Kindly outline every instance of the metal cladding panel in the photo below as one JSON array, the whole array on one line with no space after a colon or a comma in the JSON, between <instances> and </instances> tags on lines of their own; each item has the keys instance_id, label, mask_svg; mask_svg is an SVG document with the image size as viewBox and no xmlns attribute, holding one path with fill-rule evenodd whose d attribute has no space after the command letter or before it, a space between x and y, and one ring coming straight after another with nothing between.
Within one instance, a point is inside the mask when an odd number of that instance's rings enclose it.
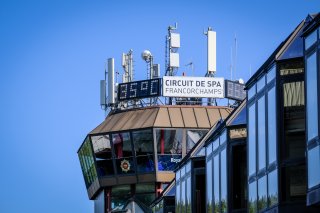
<instances>
[{"instance_id":1,"label":"metal cladding panel","mask_svg":"<svg viewBox=\"0 0 320 213\"><path fill-rule=\"evenodd\" d=\"M89 133L90 134L95 134L103 132L103 128L104 130L106 125L107 126L109 122L112 118L111 117L107 117L104 121Z\"/></svg>"},{"instance_id":2,"label":"metal cladding panel","mask_svg":"<svg viewBox=\"0 0 320 213\"><path fill-rule=\"evenodd\" d=\"M229 115L232 111L233 110L227 109L220 109L221 117L223 119L227 119L225 118L229 116Z\"/></svg>"},{"instance_id":3,"label":"metal cladding panel","mask_svg":"<svg viewBox=\"0 0 320 213\"><path fill-rule=\"evenodd\" d=\"M138 116L134 122L133 129L138 129L143 127L143 125L146 121L150 117L152 113L151 109L147 109L149 110L139 110L138 115Z\"/></svg>"},{"instance_id":4,"label":"metal cladding panel","mask_svg":"<svg viewBox=\"0 0 320 213\"><path fill-rule=\"evenodd\" d=\"M150 109L148 114L145 115L146 118L145 121L141 127L143 128L152 127L156 118L159 108L153 108L155 109Z\"/></svg>"},{"instance_id":5,"label":"metal cladding panel","mask_svg":"<svg viewBox=\"0 0 320 213\"><path fill-rule=\"evenodd\" d=\"M140 119L141 115L142 114L137 111L132 111L135 113L132 113L132 114L128 119L124 126L123 126L122 130L134 129L135 127L135 125L138 119Z\"/></svg>"},{"instance_id":6,"label":"metal cladding panel","mask_svg":"<svg viewBox=\"0 0 320 213\"><path fill-rule=\"evenodd\" d=\"M100 80L100 105L106 105L106 81L104 80Z\"/></svg>"},{"instance_id":7,"label":"metal cladding panel","mask_svg":"<svg viewBox=\"0 0 320 213\"><path fill-rule=\"evenodd\" d=\"M208 56L207 54L208 60L208 71L213 72L217 71L216 70L216 32L214 31L208 31L207 35L208 37Z\"/></svg>"},{"instance_id":8,"label":"metal cladding panel","mask_svg":"<svg viewBox=\"0 0 320 213\"><path fill-rule=\"evenodd\" d=\"M123 129L123 127L126 123L128 119L129 121L130 116L132 116L132 112L124 112L126 113L121 113L117 114L120 116L115 117L113 125L111 128L112 131L115 131Z\"/></svg>"},{"instance_id":9,"label":"metal cladding panel","mask_svg":"<svg viewBox=\"0 0 320 213\"><path fill-rule=\"evenodd\" d=\"M195 128L199 127L197 125L196 117L195 119L195 114L193 108L181 108L181 110L185 126L186 127Z\"/></svg>"},{"instance_id":10,"label":"metal cladding panel","mask_svg":"<svg viewBox=\"0 0 320 213\"><path fill-rule=\"evenodd\" d=\"M175 48L179 48L180 46L180 34L176 33L170 33L171 39L171 47Z\"/></svg>"},{"instance_id":11,"label":"metal cladding panel","mask_svg":"<svg viewBox=\"0 0 320 213\"><path fill-rule=\"evenodd\" d=\"M210 122L210 126L212 126L216 124L221 118L219 111L219 109L207 109L207 111L209 118ZM224 110L223 108L222 110Z\"/></svg>"},{"instance_id":12,"label":"metal cladding panel","mask_svg":"<svg viewBox=\"0 0 320 213\"><path fill-rule=\"evenodd\" d=\"M210 124L207 113L205 108L194 108L194 110L196 117L197 123L199 128L210 128Z\"/></svg>"},{"instance_id":13,"label":"metal cladding panel","mask_svg":"<svg viewBox=\"0 0 320 213\"><path fill-rule=\"evenodd\" d=\"M159 110L155 121L154 124L155 127L171 127L170 119L169 118L168 109L166 108L159 108Z\"/></svg>"},{"instance_id":14,"label":"metal cladding panel","mask_svg":"<svg viewBox=\"0 0 320 213\"><path fill-rule=\"evenodd\" d=\"M181 108L168 108L170 118L172 126L173 127L185 127L182 117L182 115L180 109Z\"/></svg>"}]
</instances>

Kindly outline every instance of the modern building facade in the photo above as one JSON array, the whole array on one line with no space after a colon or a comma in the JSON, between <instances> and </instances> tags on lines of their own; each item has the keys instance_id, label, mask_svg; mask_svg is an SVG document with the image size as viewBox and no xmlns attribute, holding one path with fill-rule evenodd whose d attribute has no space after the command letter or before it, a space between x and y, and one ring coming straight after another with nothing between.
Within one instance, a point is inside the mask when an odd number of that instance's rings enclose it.
<instances>
[{"instance_id":1,"label":"modern building facade","mask_svg":"<svg viewBox=\"0 0 320 213\"><path fill-rule=\"evenodd\" d=\"M141 108L115 111L110 113L102 123L89 133L78 151L80 161L88 193L89 199L94 200L96 213L102 213L124 209L130 199L137 204L142 204L148 206L174 178L175 173L173 171L180 161L207 132L209 128L215 124L218 120L223 119L229 115L231 109L226 107L206 106L153 106Z\"/></svg>"}]
</instances>

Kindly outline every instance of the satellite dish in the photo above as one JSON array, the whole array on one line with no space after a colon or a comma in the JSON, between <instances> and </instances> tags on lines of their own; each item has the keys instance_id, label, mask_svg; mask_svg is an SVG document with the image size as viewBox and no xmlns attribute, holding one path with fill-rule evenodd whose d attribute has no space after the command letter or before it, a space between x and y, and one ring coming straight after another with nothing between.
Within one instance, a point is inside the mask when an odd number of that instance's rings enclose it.
<instances>
[{"instance_id":1,"label":"satellite dish","mask_svg":"<svg viewBox=\"0 0 320 213\"><path fill-rule=\"evenodd\" d=\"M144 50L141 55L142 59L146 61L149 61L152 56L151 52L148 50Z\"/></svg>"}]
</instances>

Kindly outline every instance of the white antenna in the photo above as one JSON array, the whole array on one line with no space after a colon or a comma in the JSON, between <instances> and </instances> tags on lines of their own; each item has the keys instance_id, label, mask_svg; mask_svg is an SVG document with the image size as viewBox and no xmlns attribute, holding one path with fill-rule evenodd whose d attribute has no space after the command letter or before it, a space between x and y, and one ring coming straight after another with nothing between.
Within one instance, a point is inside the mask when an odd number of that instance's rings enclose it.
<instances>
[{"instance_id":1,"label":"white antenna","mask_svg":"<svg viewBox=\"0 0 320 213\"><path fill-rule=\"evenodd\" d=\"M234 43L235 41L234 46L235 44L234 58L234 60L233 69L234 67L233 72L235 73L233 73L235 77L236 70L237 56L237 37L235 33Z\"/></svg>"},{"instance_id":2,"label":"white antenna","mask_svg":"<svg viewBox=\"0 0 320 213\"><path fill-rule=\"evenodd\" d=\"M216 72L217 68L216 70L216 32L211 29L213 28L209 27L208 26L208 30L203 34L207 35L207 75L205 76L214 76Z\"/></svg>"},{"instance_id":3,"label":"white antenna","mask_svg":"<svg viewBox=\"0 0 320 213\"><path fill-rule=\"evenodd\" d=\"M122 66L124 70L123 79L123 83L129 82L133 81L133 72L134 74L133 65L133 51L131 48L127 54L125 53L122 54Z\"/></svg>"},{"instance_id":4,"label":"white antenna","mask_svg":"<svg viewBox=\"0 0 320 213\"><path fill-rule=\"evenodd\" d=\"M177 52L180 47L180 34L173 31L177 30L177 23L175 23L175 26L169 26L168 29L168 34L166 37L166 61L165 68L166 66L166 71L165 75L173 76L174 74L174 70L178 68L179 68L180 64L179 63L179 53Z\"/></svg>"},{"instance_id":5,"label":"white antenna","mask_svg":"<svg viewBox=\"0 0 320 213\"><path fill-rule=\"evenodd\" d=\"M108 104L111 105L115 104L115 96L114 79L114 58L109 58L108 61Z\"/></svg>"}]
</instances>

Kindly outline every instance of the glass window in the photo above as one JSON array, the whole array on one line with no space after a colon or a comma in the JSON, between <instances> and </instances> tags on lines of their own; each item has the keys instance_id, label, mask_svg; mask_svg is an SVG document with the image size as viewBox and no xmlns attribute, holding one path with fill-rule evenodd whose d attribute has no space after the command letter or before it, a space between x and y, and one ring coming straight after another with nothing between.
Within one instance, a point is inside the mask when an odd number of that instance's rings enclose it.
<instances>
[{"instance_id":1,"label":"glass window","mask_svg":"<svg viewBox=\"0 0 320 213\"><path fill-rule=\"evenodd\" d=\"M227 167L226 154L226 150L225 148L222 152L221 150L221 212L227 212Z\"/></svg>"},{"instance_id":2,"label":"glass window","mask_svg":"<svg viewBox=\"0 0 320 213\"><path fill-rule=\"evenodd\" d=\"M208 131L209 130L187 130L187 154L194 146Z\"/></svg>"},{"instance_id":3,"label":"glass window","mask_svg":"<svg viewBox=\"0 0 320 213\"><path fill-rule=\"evenodd\" d=\"M283 198L284 201L293 201L297 199L305 199L307 185L306 184L307 180L306 179L306 168L305 164L300 166L292 166L284 168L284 172L282 174L282 178L284 178L283 183L285 183L285 185L282 193L284 197Z\"/></svg>"},{"instance_id":4,"label":"glass window","mask_svg":"<svg viewBox=\"0 0 320 213\"><path fill-rule=\"evenodd\" d=\"M213 151L215 151L219 146L219 137L218 137L214 140L213 145Z\"/></svg>"},{"instance_id":5,"label":"glass window","mask_svg":"<svg viewBox=\"0 0 320 213\"><path fill-rule=\"evenodd\" d=\"M181 212L185 212L186 210L186 184L184 180L181 182Z\"/></svg>"},{"instance_id":6,"label":"glass window","mask_svg":"<svg viewBox=\"0 0 320 213\"><path fill-rule=\"evenodd\" d=\"M92 144L95 155L97 166L97 171L99 176L112 175L114 175L114 168L112 158L112 153L109 135L101 135L97 136L92 136L91 139Z\"/></svg>"},{"instance_id":7,"label":"glass window","mask_svg":"<svg viewBox=\"0 0 320 213\"><path fill-rule=\"evenodd\" d=\"M226 130L224 130L220 136L220 145L224 144L225 143L227 139Z\"/></svg>"},{"instance_id":8,"label":"glass window","mask_svg":"<svg viewBox=\"0 0 320 213\"><path fill-rule=\"evenodd\" d=\"M269 205L270 207L277 204L278 202L278 183L277 174L277 170L275 170L268 174L268 199Z\"/></svg>"},{"instance_id":9,"label":"glass window","mask_svg":"<svg viewBox=\"0 0 320 213\"><path fill-rule=\"evenodd\" d=\"M258 166L259 170L265 168L266 164L266 151L265 128L265 113L266 115L265 108L265 96L262 96L258 101L258 126L257 124L258 132Z\"/></svg>"},{"instance_id":10,"label":"glass window","mask_svg":"<svg viewBox=\"0 0 320 213\"><path fill-rule=\"evenodd\" d=\"M274 65L268 72L267 75L267 83L269 83L275 78L276 74L276 69Z\"/></svg>"},{"instance_id":11,"label":"glass window","mask_svg":"<svg viewBox=\"0 0 320 213\"><path fill-rule=\"evenodd\" d=\"M249 89L247 93L248 99L249 101L256 93L256 84L255 84L250 88Z\"/></svg>"},{"instance_id":12,"label":"glass window","mask_svg":"<svg viewBox=\"0 0 320 213\"><path fill-rule=\"evenodd\" d=\"M249 143L249 175L251 175L255 173L256 171L256 129L255 110L255 104L252 104L249 108L249 120L248 118L249 125L248 132L249 130L249 135L248 139Z\"/></svg>"},{"instance_id":13,"label":"glass window","mask_svg":"<svg viewBox=\"0 0 320 213\"><path fill-rule=\"evenodd\" d=\"M214 179L214 212L217 213L215 212L220 212L220 179L219 162L219 155L216 155L214 158L214 173L213 171Z\"/></svg>"},{"instance_id":14,"label":"glass window","mask_svg":"<svg viewBox=\"0 0 320 213\"><path fill-rule=\"evenodd\" d=\"M180 188L180 184L181 182L180 181L176 183L176 199L175 197L176 201L176 212L180 213L181 207L181 197Z\"/></svg>"},{"instance_id":15,"label":"glass window","mask_svg":"<svg viewBox=\"0 0 320 213\"><path fill-rule=\"evenodd\" d=\"M140 172L151 172L155 170L153 156L154 151L153 146L153 137L151 129L147 129L149 130L136 131L132 132L133 143L134 145L134 150L136 155L137 167L137 171Z\"/></svg>"},{"instance_id":16,"label":"glass window","mask_svg":"<svg viewBox=\"0 0 320 213\"><path fill-rule=\"evenodd\" d=\"M129 132L123 132L125 133L120 133L112 134L112 139L114 147L116 160L116 166L118 174L125 174L134 173L135 171L132 148L130 136Z\"/></svg>"},{"instance_id":17,"label":"glass window","mask_svg":"<svg viewBox=\"0 0 320 213\"><path fill-rule=\"evenodd\" d=\"M249 184L249 206L248 204L249 209L249 213L256 213L257 211L257 189L256 182L253 182Z\"/></svg>"},{"instance_id":18,"label":"glass window","mask_svg":"<svg viewBox=\"0 0 320 213\"><path fill-rule=\"evenodd\" d=\"M186 187L186 211L187 213L191 213L191 192L192 194L191 187L191 176L189 176L186 181L187 186Z\"/></svg>"},{"instance_id":19,"label":"glass window","mask_svg":"<svg viewBox=\"0 0 320 213\"><path fill-rule=\"evenodd\" d=\"M179 169L176 173L176 181L179 181L180 179L180 171Z\"/></svg>"},{"instance_id":20,"label":"glass window","mask_svg":"<svg viewBox=\"0 0 320 213\"><path fill-rule=\"evenodd\" d=\"M257 85L257 92L258 92L262 89L263 89L266 83L265 79L265 75L264 75L258 80Z\"/></svg>"},{"instance_id":21,"label":"glass window","mask_svg":"<svg viewBox=\"0 0 320 213\"><path fill-rule=\"evenodd\" d=\"M319 146L316 147L308 151L308 188L310 188L319 184L320 184L320 151Z\"/></svg>"},{"instance_id":22,"label":"glass window","mask_svg":"<svg viewBox=\"0 0 320 213\"><path fill-rule=\"evenodd\" d=\"M212 152L212 144L214 143L210 143L206 148L206 157L208 157Z\"/></svg>"},{"instance_id":23,"label":"glass window","mask_svg":"<svg viewBox=\"0 0 320 213\"><path fill-rule=\"evenodd\" d=\"M131 190L130 185L123 185L119 186L113 186L112 189L111 197L112 195L111 202L111 207L112 209L116 208L120 209L123 208L124 205L131 196Z\"/></svg>"},{"instance_id":24,"label":"glass window","mask_svg":"<svg viewBox=\"0 0 320 213\"><path fill-rule=\"evenodd\" d=\"M197 157L204 156L205 156L205 147L202 147L201 149L197 151L196 155Z\"/></svg>"},{"instance_id":25,"label":"glass window","mask_svg":"<svg viewBox=\"0 0 320 213\"><path fill-rule=\"evenodd\" d=\"M191 162L189 162L188 164L187 162L186 169L186 173L190 172L191 170Z\"/></svg>"},{"instance_id":26,"label":"glass window","mask_svg":"<svg viewBox=\"0 0 320 213\"><path fill-rule=\"evenodd\" d=\"M145 183L141 184L136 184L136 193L150 193L154 192L155 188L155 184L153 183Z\"/></svg>"},{"instance_id":27,"label":"glass window","mask_svg":"<svg viewBox=\"0 0 320 213\"><path fill-rule=\"evenodd\" d=\"M306 50L314 44L317 40L317 30L315 30L315 31L308 35L305 39L305 50Z\"/></svg>"},{"instance_id":28,"label":"glass window","mask_svg":"<svg viewBox=\"0 0 320 213\"><path fill-rule=\"evenodd\" d=\"M185 166L183 166L180 170L181 174L181 178L183 178L185 174Z\"/></svg>"},{"instance_id":29,"label":"glass window","mask_svg":"<svg viewBox=\"0 0 320 213\"><path fill-rule=\"evenodd\" d=\"M267 208L267 181L266 183L267 179L266 176L264 176L258 180L258 209L259 211L264 209Z\"/></svg>"},{"instance_id":30,"label":"glass window","mask_svg":"<svg viewBox=\"0 0 320 213\"><path fill-rule=\"evenodd\" d=\"M207 161L206 170L206 181L207 191L206 189L207 194L206 198L207 202L207 211L208 213L212 213L212 197L213 199L212 184L213 179L212 176L212 161L211 159Z\"/></svg>"},{"instance_id":31,"label":"glass window","mask_svg":"<svg viewBox=\"0 0 320 213\"><path fill-rule=\"evenodd\" d=\"M181 129L171 130L160 129L156 130L157 149L158 155L158 170L161 171L169 171L174 169L176 165L180 162L182 157L181 152L183 134L183 130Z\"/></svg>"},{"instance_id":32,"label":"glass window","mask_svg":"<svg viewBox=\"0 0 320 213\"><path fill-rule=\"evenodd\" d=\"M276 148L277 140L277 131L276 124L277 126L276 117L276 102L275 91L275 87L273 87L268 93L268 158L269 164L273 163L277 158L277 152Z\"/></svg>"},{"instance_id":33,"label":"glass window","mask_svg":"<svg viewBox=\"0 0 320 213\"><path fill-rule=\"evenodd\" d=\"M317 100L319 100L315 97L318 97L317 90L317 70L316 57L316 53L313 53L312 55L307 58L307 64L306 62L307 72L307 106L307 133L308 141L309 141L315 137L318 136L318 107Z\"/></svg>"}]
</instances>

